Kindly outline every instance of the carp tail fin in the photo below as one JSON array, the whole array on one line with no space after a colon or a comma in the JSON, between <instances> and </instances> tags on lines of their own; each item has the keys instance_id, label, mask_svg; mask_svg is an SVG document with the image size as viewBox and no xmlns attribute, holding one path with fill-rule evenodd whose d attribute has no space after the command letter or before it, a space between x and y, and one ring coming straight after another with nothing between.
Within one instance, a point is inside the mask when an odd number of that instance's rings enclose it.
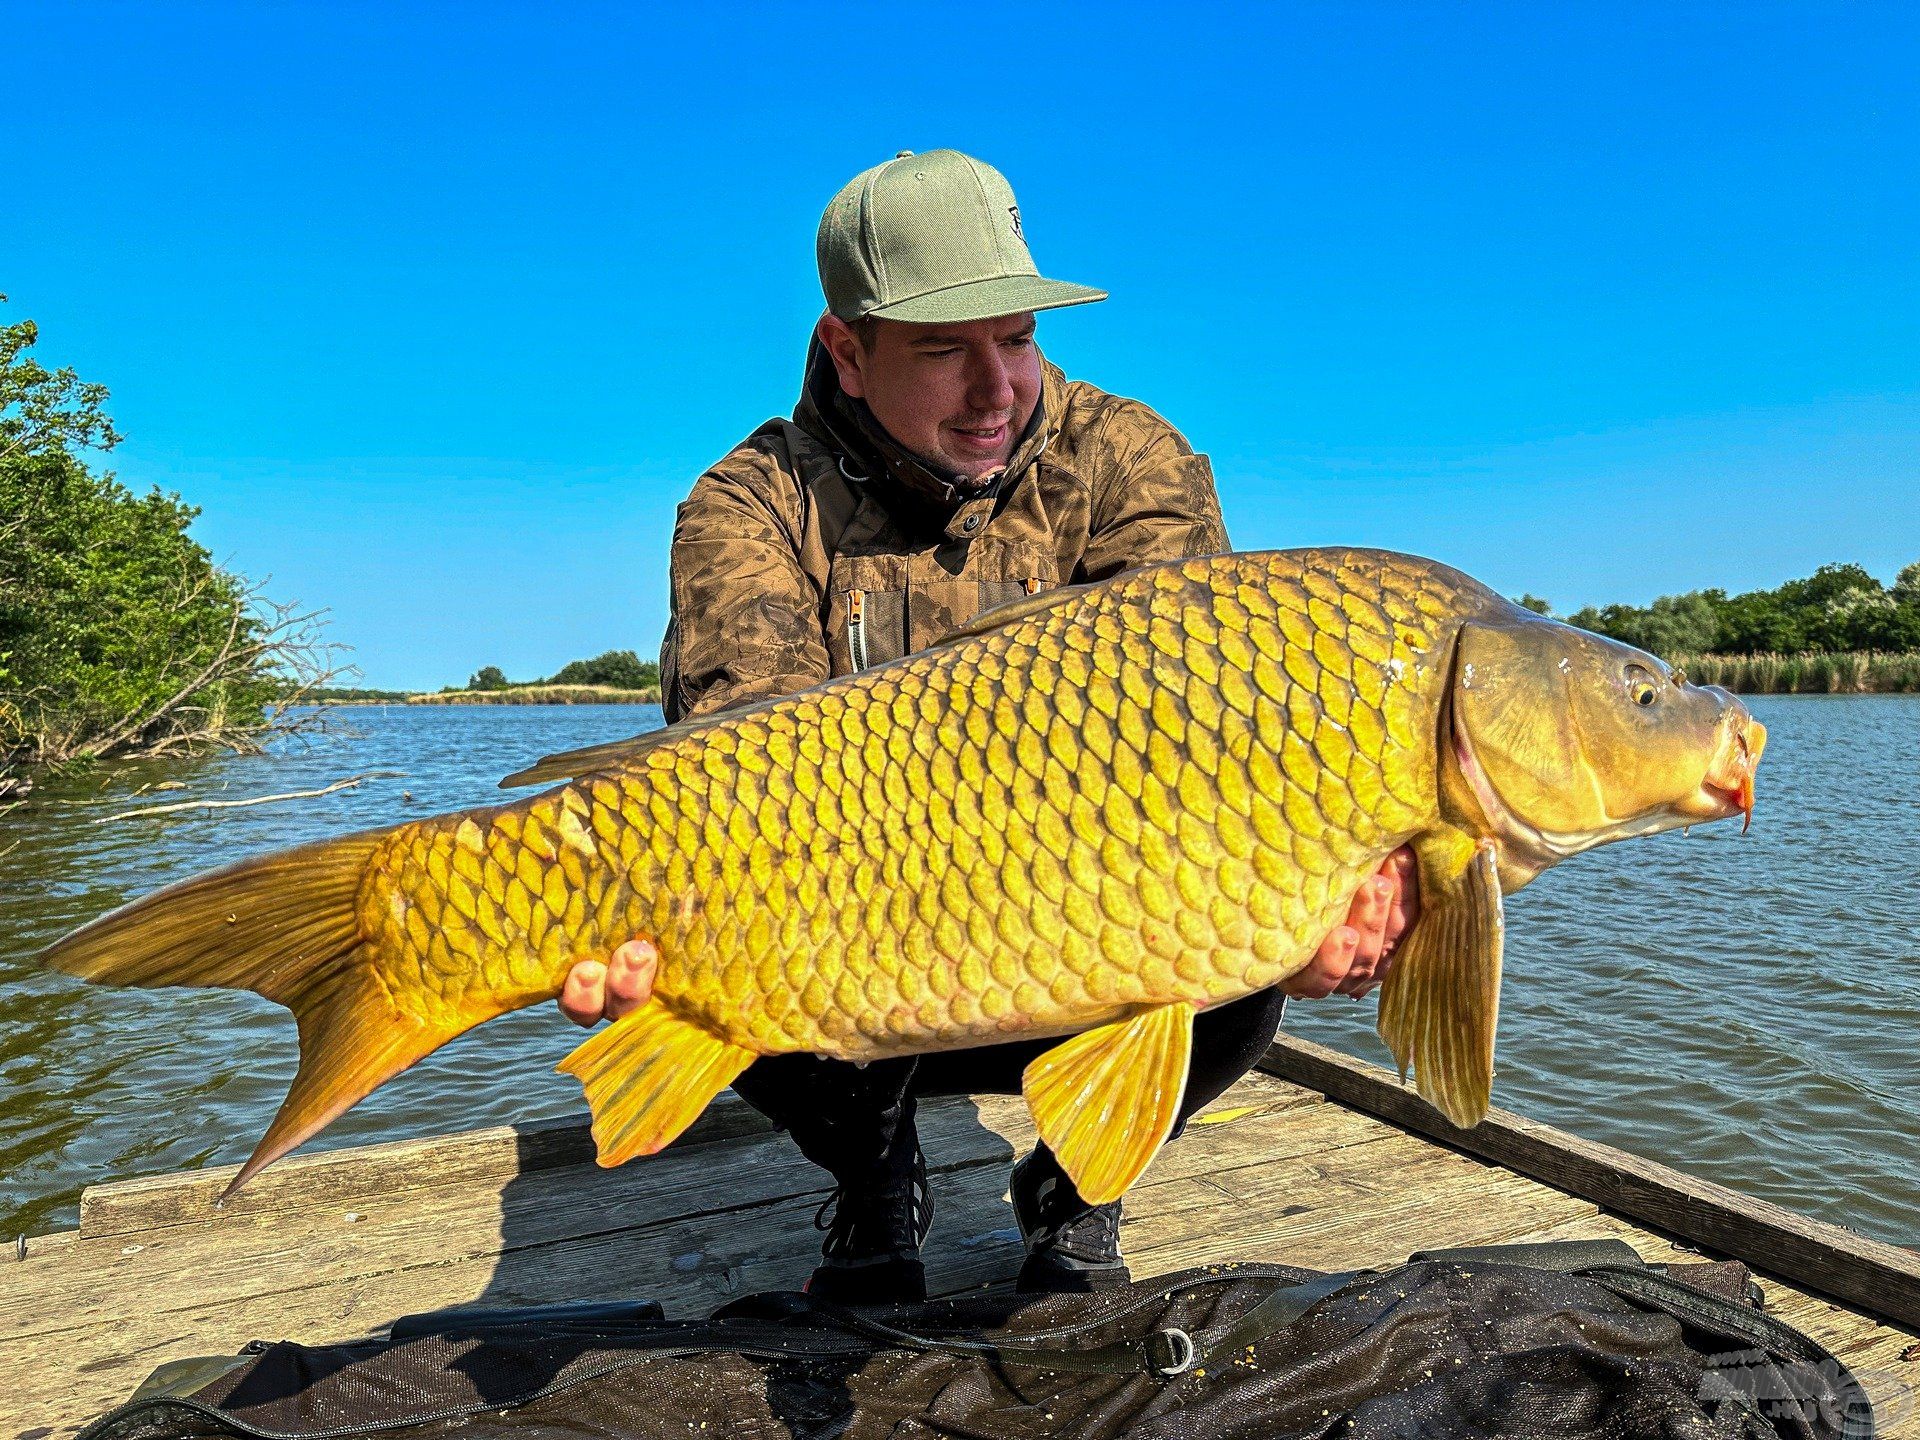
<instances>
[{"instance_id":1,"label":"carp tail fin","mask_svg":"<svg viewBox=\"0 0 1920 1440\"><path fill-rule=\"evenodd\" d=\"M1173 1129L1185 1089L1190 1064L1194 1008L1181 1002L1157 1006L1072 1037L1032 1060L1023 1074L1023 1090L1040 1134L1086 1201L1099 1205L1118 1198L1138 1179Z\"/></svg>"},{"instance_id":2,"label":"carp tail fin","mask_svg":"<svg viewBox=\"0 0 1920 1440\"><path fill-rule=\"evenodd\" d=\"M38 955L41 965L96 983L141 987L204 986L252 990L284 1004L310 971L348 952L362 940L356 903L371 857L387 832L368 832L291 848L203 874L136 900L66 935Z\"/></svg>"},{"instance_id":3,"label":"carp tail fin","mask_svg":"<svg viewBox=\"0 0 1920 1440\"><path fill-rule=\"evenodd\" d=\"M639 1154L655 1154L683 1132L718 1094L758 1057L756 1052L724 1040L694 1022L678 1017L656 999L629 1013L582 1043L556 1068L581 1080L593 1115L593 1131L600 1166L615 1166Z\"/></svg>"},{"instance_id":4,"label":"carp tail fin","mask_svg":"<svg viewBox=\"0 0 1920 1440\"><path fill-rule=\"evenodd\" d=\"M1421 914L1394 960L1381 997L1378 1032L1398 1061L1403 1081L1411 1068L1420 1094L1456 1125L1467 1129L1480 1123L1489 1109L1504 937L1503 910L1495 849L1484 841L1474 848L1463 869L1421 853Z\"/></svg>"},{"instance_id":5,"label":"carp tail fin","mask_svg":"<svg viewBox=\"0 0 1920 1440\"><path fill-rule=\"evenodd\" d=\"M351 835L270 854L187 880L118 909L57 941L38 956L44 966L95 983L141 987L194 986L251 990L290 1009L297 1019L301 1057L298 1074L274 1121L226 1193L230 1195L266 1165L303 1142L384 1081L476 1022L472 1017L436 1023L402 1012L366 955L357 902L371 860L387 831Z\"/></svg>"},{"instance_id":6,"label":"carp tail fin","mask_svg":"<svg viewBox=\"0 0 1920 1440\"><path fill-rule=\"evenodd\" d=\"M223 1200L244 1186L259 1171L309 1139L382 1084L479 1022L471 1016L429 1020L400 1010L377 971L354 951L323 973L313 974L299 993L282 1001L296 1016L301 1059L296 1076L271 1125L222 1196Z\"/></svg>"}]
</instances>

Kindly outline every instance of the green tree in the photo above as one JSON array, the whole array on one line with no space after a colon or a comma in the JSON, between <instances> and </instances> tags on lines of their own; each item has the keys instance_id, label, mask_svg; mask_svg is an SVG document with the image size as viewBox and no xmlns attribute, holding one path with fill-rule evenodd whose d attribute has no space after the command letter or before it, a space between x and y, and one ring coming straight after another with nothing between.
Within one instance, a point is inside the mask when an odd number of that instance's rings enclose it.
<instances>
[{"instance_id":1,"label":"green tree","mask_svg":"<svg viewBox=\"0 0 1920 1440\"><path fill-rule=\"evenodd\" d=\"M1547 600L1529 593L1524 593L1514 602L1524 608L1540 615L1551 615L1551 605Z\"/></svg>"},{"instance_id":2,"label":"green tree","mask_svg":"<svg viewBox=\"0 0 1920 1440\"><path fill-rule=\"evenodd\" d=\"M121 439L104 410L106 389L80 380L70 368L48 370L31 354L38 328L27 319L0 327L0 657L0 762L60 761L124 753L184 751L203 745L249 746L268 721L267 707L304 683L326 679L325 648L317 642L316 617L265 604L241 577L223 571L186 531L198 510L159 490L136 496L107 472L89 469L88 454L108 452Z\"/></svg>"},{"instance_id":3,"label":"green tree","mask_svg":"<svg viewBox=\"0 0 1920 1440\"><path fill-rule=\"evenodd\" d=\"M1891 593L1899 604L1920 603L1920 561L1915 561L1905 566L1899 571Z\"/></svg>"},{"instance_id":4,"label":"green tree","mask_svg":"<svg viewBox=\"0 0 1920 1440\"><path fill-rule=\"evenodd\" d=\"M489 665L481 668L470 678L466 688L470 691L495 691L507 688L510 683L500 667Z\"/></svg>"},{"instance_id":5,"label":"green tree","mask_svg":"<svg viewBox=\"0 0 1920 1440\"><path fill-rule=\"evenodd\" d=\"M590 660L575 660L562 667L546 684L599 685L628 689L646 689L658 686L658 663L640 660L635 652L630 650L610 650Z\"/></svg>"}]
</instances>

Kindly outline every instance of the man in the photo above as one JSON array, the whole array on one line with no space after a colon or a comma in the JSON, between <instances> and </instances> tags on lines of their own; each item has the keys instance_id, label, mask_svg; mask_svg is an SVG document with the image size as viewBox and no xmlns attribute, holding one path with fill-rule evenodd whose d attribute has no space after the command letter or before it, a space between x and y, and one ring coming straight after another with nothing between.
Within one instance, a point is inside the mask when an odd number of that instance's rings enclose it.
<instances>
[{"instance_id":1,"label":"man","mask_svg":"<svg viewBox=\"0 0 1920 1440\"><path fill-rule=\"evenodd\" d=\"M1104 300L1105 292L1041 278L1032 263L1013 191L995 170L954 151L902 155L853 179L825 211L816 245L827 310L816 326L801 399L791 421L770 420L701 478L678 513L671 560L671 617L660 666L668 721L680 721L805 688L924 648L983 611L1022 595L1228 547L1208 462L1147 407L1065 379L1034 344L1035 312ZM920 1250L932 1213L913 1117L920 1095L1019 1091L1023 1067L1056 1038L856 1066L808 1054L762 1058L733 1087L836 1178L821 1263L808 1288L844 1304L924 1298ZM1015 1167L1010 1194L1028 1253L1018 1281L1027 1290L1086 1290L1128 1279L1118 1240L1120 1204L1087 1205L1043 1144ZM1309 969L1282 987L1291 995L1364 994L1413 916L1411 855L1401 852L1366 884ZM1179 1125L1244 1075L1274 1038L1285 999L1270 991L1200 1014ZM582 1025L623 1014L648 996L656 955L644 938L573 970L559 1005Z\"/></svg>"}]
</instances>

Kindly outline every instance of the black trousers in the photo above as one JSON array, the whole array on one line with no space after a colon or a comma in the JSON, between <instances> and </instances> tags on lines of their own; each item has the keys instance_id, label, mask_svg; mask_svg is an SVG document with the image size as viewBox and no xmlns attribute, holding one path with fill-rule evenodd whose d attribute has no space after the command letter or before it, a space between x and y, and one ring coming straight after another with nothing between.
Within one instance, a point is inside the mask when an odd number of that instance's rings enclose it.
<instances>
[{"instance_id":1,"label":"black trousers","mask_svg":"<svg viewBox=\"0 0 1920 1440\"><path fill-rule=\"evenodd\" d=\"M864 1066L808 1054L763 1057L733 1081L734 1090L794 1139L804 1155L842 1180L854 1180L911 1152L917 1099L921 1096L1020 1093L1022 1072L1030 1061L1059 1042L1059 1036L874 1062ZM1250 1070L1273 1041L1282 1017L1285 996L1271 988L1197 1015L1189 1074L1173 1134Z\"/></svg>"}]
</instances>

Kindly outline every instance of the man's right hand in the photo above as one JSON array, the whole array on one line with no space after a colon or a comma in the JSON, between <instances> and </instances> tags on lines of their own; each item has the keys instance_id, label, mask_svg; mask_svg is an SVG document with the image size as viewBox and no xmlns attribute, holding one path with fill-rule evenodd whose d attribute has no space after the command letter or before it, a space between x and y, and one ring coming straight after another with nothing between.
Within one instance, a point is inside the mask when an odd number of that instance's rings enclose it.
<instances>
[{"instance_id":1,"label":"man's right hand","mask_svg":"<svg viewBox=\"0 0 1920 1440\"><path fill-rule=\"evenodd\" d=\"M652 941L645 937L639 937L619 947L607 962L586 959L573 964L557 1002L565 1017L586 1028L605 1020L615 1020L644 1004L650 998L660 957Z\"/></svg>"}]
</instances>

